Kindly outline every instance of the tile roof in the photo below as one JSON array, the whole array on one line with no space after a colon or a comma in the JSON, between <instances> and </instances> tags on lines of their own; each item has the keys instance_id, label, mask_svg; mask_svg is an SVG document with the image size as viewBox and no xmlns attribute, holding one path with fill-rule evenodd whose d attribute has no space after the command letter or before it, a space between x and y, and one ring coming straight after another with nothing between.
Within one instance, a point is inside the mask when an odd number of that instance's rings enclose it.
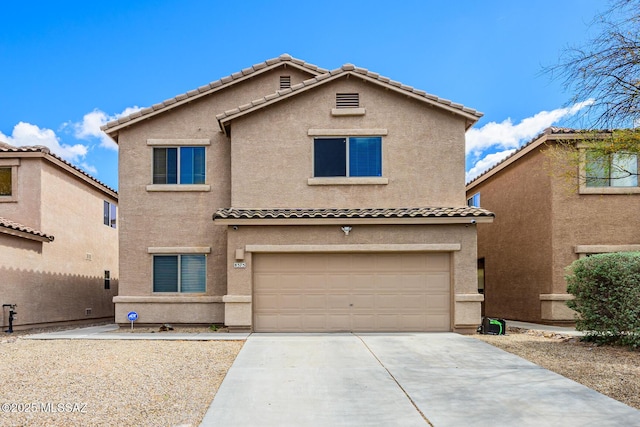
<instances>
[{"instance_id":1,"label":"tile roof","mask_svg":"<svg viewBox=\"0 0 640 427\"><path fill-rule=\"evenodd\" d=\"M189 101L206 95L216 91L237 81L265 69L273 68L282 64L290 64L315 74L324 74L329 71L299 59L294 58L287 54L283 54L278 57L259 63L195 89L168 99L162 102L129 115L110 122L101 127L102 130L109 133L111 129L127 123L133 120L143 118L164 110L172 108L178 105L184 101Z\"/></svg>"},{"instance_id":2,"label":"tile roof","mask_svg":"<svg viewBox=\"0 0 640 427\"><path fill-rule=\"evenodd\" d=\"M418 207L414 208L378 208L356 209L338 209L334 208L324 209L303 208L297 209L276 208L270 209L225 208L217 210L214 214L213 219L278 219L345 218L404 218L467 217L495 217L493 213L481 208L469 207Z\"/></svg>"},{"instance_id":3,"label":"tile roof","mask_svg":"<svg viewBox=\"0 0 640 427\"><path fill-rule=\"evenodd\" d=\"M228 121L224 119L231 118L255 107L259 108L283 98L287 97L299 91L348 74L355 75L413 95L426 102L455 111L473 118L474 122L484 115L482 113L465 106L412 87L379 75L366 69L357 67L351 64L346 64L339 68L304 81L289 88L280 90L273 94L268 95L236 108L217 115L216 118L219 122Z\"/></svg>"},{"instance_id":4,"label":"tile roof","mask_svg":"<svg viewBox=\"0 0 640 427\"><path fill-rule=\"evenodd\" d=\"M52 157L65 164L89 179L96 184L103 187L109 191L117 194L117 191L89 174L71 163L52 153L48 147L39 145L33 146L26 146L16 147L0 141L0 153L35 153L39 152Z\"/></svg>"},{"instance_id":5,"label":"tile roof","mask_svg":"<svg viewBox=\"0 0 640 427\"><path fill-rule=\"evenodd\" d=\"M29 234L35 236L41 237L51 242L55 239L53 235L49 235L43 232L21 224L7 219L0 216L0 228L4 228Z\"/></svg>"},{"instance_id":6,"label":"tile roof","mask_svg":"<svg viewBox=\"0 0 640 427\"><path fill-rule=\"evenodd\" d=\"M532 149L539 145L546 140L553 140L554 136L562 137L565 136L577 137L579 139L581 134L592 135L595 133L607 133L612 131L607 129L599 130L595 130L577 129L561 127L549 127L545 129L531 140L524 144L512 153L470 181L465 185L469 186L475 184L480 180L485 178L495 172L497 168L510 161L515 161L517 156L521 155L524 151Z\"/></svg>"}]
</instances>

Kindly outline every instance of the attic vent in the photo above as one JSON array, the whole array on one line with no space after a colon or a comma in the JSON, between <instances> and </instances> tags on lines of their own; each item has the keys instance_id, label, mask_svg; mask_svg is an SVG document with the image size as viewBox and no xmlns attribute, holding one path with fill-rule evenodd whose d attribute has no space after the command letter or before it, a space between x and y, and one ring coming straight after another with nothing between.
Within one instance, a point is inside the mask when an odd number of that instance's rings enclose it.
<instances>
[{"instance_id":1,"label":"attic vent","mask_svg":"<svg viewBox=\"0 0 640 427\"><path fill-rule=\"evenodd\" d=\"M336 93L336 108L359 108L359 93Z\"/></svg>"},{"instance_id":2,"label":"attic vent","mask_svg":"<svg viewBox=\"0 0 640 427\"><path fill-rule=\"evenodd\" d=\"M291 77L289 76L280 76L280 89L286 89L291 87Z\"/></svg>"}]
</instances>

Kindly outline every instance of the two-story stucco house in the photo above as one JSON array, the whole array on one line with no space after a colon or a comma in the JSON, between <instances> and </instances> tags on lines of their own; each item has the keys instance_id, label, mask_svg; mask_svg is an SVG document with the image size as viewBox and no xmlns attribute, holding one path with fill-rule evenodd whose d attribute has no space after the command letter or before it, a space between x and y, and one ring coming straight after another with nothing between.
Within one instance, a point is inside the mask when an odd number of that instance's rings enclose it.
<instances>
[{"instance_id":1,"label":"two-story stucco house","mask_svg":"<svg viewBox=\"0 0 640 427\"><path fill-rule=\"evenodd\" d=\"M117 295L118 273L117 192L52 153L45 146L16 147L0 142L0 301L3 305L2 322L3 330L8 330L10 306L15 305L16 317L12 325L18 329L72 322L111 320L114 315L113 297Z\"/></svg>"},{"instance_id":2,"label":"two-story stucco house","mask_svg":"<svg viewBox=\"0 0 640 427\"><path fill-rule=\"evenodd\" d=\"M640 231L638 227L637 208L640 192L637 175L622 179L606 176L592 176L585 180L584 164L574 165L570 162L551 162L545 151L559 144L580 144L582 140L593 138L594 133L563 128L549 128L513 154L468 184L467 195L469 204L486 208L496 213L495 223L478 226L478 262L484 290L486 316L542 323L570 323L575 321L575 313L566 306L566 301L573 297L566 291L565 270L575 259L597 253L640 250ZM637 156L625 157L625 169L638 171ZM576 180L572 184L562 177L564 168L580 168L581 171L565 175ZM616 173L614 168L608 168L610 174Z\"/></svg>"},{"instance_id":3,"label":"two-story stucco house","mask_svg":"<svg viewBox=\"0 0 640 427\"><path fill-rule=\"evenodd\" d=\"M141 323L225 323L230 329L264 331L474 331L480 322L481 297L476 288L476 223L493 221L493 213L465 206L464 161L465 131L482 116L477 111L399 83L349 64L330 72L284 54L106 125L103 130L120 145L120 294L115 298L117 323L126 323L128 311L137 311Z\"/></svg>"}]
</instances>

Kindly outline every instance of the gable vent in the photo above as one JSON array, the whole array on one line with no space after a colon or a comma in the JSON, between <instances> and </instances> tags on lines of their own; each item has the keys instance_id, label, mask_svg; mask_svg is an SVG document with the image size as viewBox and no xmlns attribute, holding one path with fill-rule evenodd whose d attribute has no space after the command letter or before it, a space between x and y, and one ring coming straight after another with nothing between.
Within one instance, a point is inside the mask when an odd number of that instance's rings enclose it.
<instances>
[{"instance_id":1,"label":"gable vent","mask_svg":"<svg viewBox=\"0 0 640 427\"><path fill-rule=\"evenodd\" d=\"M359 93L336 93L336 108L359 108Z\"/></svg>"},{"instance_id":2,"label":"gable vent","mask_svg":"<svg viewBox=\"0 0 640 427\"><path fill-rule=\"evenodd\" d=\"M286 89L291 87L291 77L289 76L280 76L280 89Z\"/></svg>"}]
</instances>

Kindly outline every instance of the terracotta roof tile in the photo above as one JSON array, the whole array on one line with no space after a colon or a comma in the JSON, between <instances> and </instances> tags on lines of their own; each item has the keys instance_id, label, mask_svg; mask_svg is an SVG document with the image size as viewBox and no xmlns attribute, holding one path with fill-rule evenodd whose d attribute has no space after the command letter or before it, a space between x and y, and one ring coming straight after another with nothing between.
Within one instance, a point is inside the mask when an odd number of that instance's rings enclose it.
<instances>
[{"instance_id":1,"label":"terracotta roof tile","mask_svg":"<svg viewBox=\"0 0 640 427\"><path fill-rule=\"evenodd\" d=\"M132 119L146 116L169 107L177 102L187 100L194 97L202 96L210 91L244 77L252 74L268 66L277 64L290 62L306 69L313 73L322 74L329 71L307 62L292 57L286 53L276 58L271 59L244 69L238 72L233 73L220 79L187 92L153 105L150 110L146 109L140 110L138 115L129 115L110 122L101 127L104 132L108 130L131 121Z\"/></svg>"},{"instance_id":2,"label":"terracotta roof tile","mask_svg":"<svg viewBox=\"0 0 640 427\"><path fill-rule=\"evenodd\" d=\"M48 147L38 145L36 146L27 146L17 147L9 145L10 144L0 142L0 153L26 153L39 152L52 157L76 170L97 184L107 189L112 192L117 193L115 189L111 188L105 184L78 167L56 155L52 153Z\"/></svg>"},{"instance_id":3,"label":"terracotta roof tile","mask_svg":"<svg viewBox=\"0 0 640 427\"><path fill-rule=\"evenodd\" d=\"M481 208L469 207L423 207L421 208L387 208L349 209L337 209L333 208L327 209L287 209L283 208L267 209L227 208L217 210L214 214L213 219L284 219L337 218L413 218L458 217L495 217L493 213Z\"/></svg>"},{"instance_id":4,"label":"terracotta roof tile","mask_svg":"<svg viewBox=\"0 0 640 427\"><path fill-rule=\"evenodd\" d=\"M16 222L10 220L0 216L0 228L4 228L22 232L36 236L42 237L50 241L54 241L54 236L32 228Z\"/></svg>"}]
</instances>

